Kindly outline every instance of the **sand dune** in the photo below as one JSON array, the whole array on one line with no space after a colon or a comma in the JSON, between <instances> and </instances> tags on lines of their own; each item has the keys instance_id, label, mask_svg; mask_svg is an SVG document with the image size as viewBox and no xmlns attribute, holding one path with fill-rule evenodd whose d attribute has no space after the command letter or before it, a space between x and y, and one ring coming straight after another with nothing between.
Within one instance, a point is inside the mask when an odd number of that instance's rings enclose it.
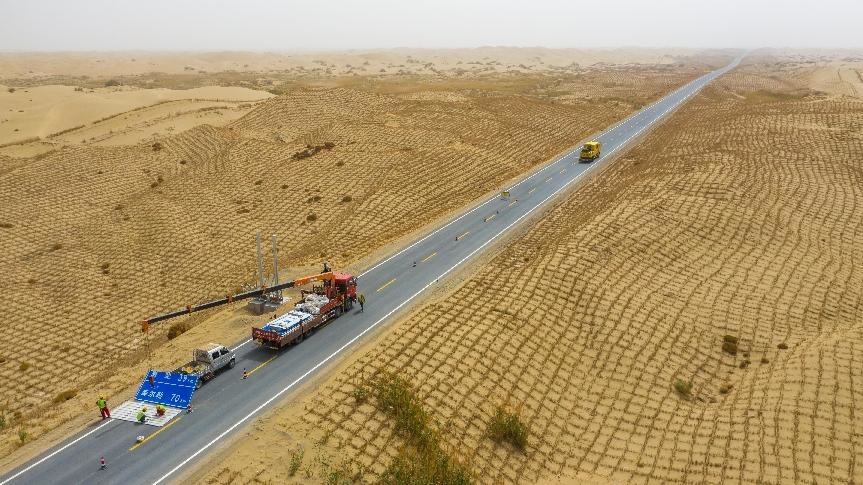
<instances>
[{"instance_id":1,"label":"sand dune","mask_svg":"<svg viewBox=\"0 0 863 485\"><path fill-rule=\"evenodd\" d=\"M200 483L303 481L337 475L375 481L400 456L416 457L373 392L376 377L391 372L406 379L440 436L446 454L469 469L478 483L610 483L634 482L855 483L863 479L863 420L859 419L863 324L863 180L860 175L862 102L854 98L815 92L797 76L762 60L733 71L691 101L601 176L581 189L455 289L411 315L310 394L262 419L200 479ZM525 452L491 440L488 428L498 405L514 411L530 428ZM302 473L291 477L285 462L303 446Z\"/></svg>"}]
</instances>

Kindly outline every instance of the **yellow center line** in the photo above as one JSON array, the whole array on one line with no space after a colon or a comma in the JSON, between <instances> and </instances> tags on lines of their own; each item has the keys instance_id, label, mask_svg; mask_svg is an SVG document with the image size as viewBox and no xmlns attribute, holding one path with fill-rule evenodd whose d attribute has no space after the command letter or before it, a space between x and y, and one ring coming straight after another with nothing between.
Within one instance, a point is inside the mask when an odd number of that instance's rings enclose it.
<instances>
[{"instance_id":1,"label":"yellow center line","mask_svg":"<svg viewBox=\"0 0 863 485\"><path fill-rule=\"evenodd\" d=\"M461 235L457 237L456 236L456 241L460 240L466 236L471 232L469 230Z\"/></svg>"},{"instance_id":2,"label":"yellow center line","mask_svg":"<svg viewBox=\"0 0 863 485\"><path fill-rule=\"evenodd\" d=\"M181 417L177 417L176 419L172 421L165 425L161 428L148 436L140 442L132 446L128 451L133 451L160 433L164 431L172 426L182 419Z\"/></svg>"},{"instance_id":3,"label":"yellow center line","mask_svg":"<svg viewBox=\"0 0 863 485\"><path fill-rule=\"evenodd\" d=\"M250 375L275 359L277 355L275 355L270 358L257 366L247 373L247 377L248 376Z\"/></svg>"},{"instance_id":4,"label":"yellow center line","mask_svg":"<svg viewBox=\"0 0 863 485\"><path fill-rule=\"evenodd\" d=\"M509 203L511 204L507 205L510 207L516 204L517 202L517 200L515 200Z\"/></svg>"},{"instance_id":5,"label":"yellow center line","mask_svg":"<svg viewBox=\"0 0 863 485\"><path fill-rule=\"evenodd\" d=\"M437 253L438 252L433 252L433 253L429 255L420 261L423 262L423 263L434 257Z\"/></svg>"},{"instance_id":6,"label":"yellow center line","mask_svg":"<svg viewBox=\"0 0 863 485\"><path fill-rule=\"evenodd\" d=\"M536 189L536 187L531 188L528 192L528 194L529 194L533 193Z\"/></svg>"},{"instance_id":7,"label":"yellow center line","mask_svg":"<svg viewBox=\"0 0 863 485\"><path fill-rule=\"evenodd\" d=\"M376 290L378 292L382 291L384 289L391 284L396 281L396 278L394 278Z\"/></svg>"},{"instance_id":8,"label":"yellow center line","mask_svg":"<svg viewBox=\"0 0 863 485\"><path fill-rule=\"evenodd\" d=\"M484 222L487 222L495 218L496 216L496 214L492 214L484 219Z\"/></svg>"}]
</instances>

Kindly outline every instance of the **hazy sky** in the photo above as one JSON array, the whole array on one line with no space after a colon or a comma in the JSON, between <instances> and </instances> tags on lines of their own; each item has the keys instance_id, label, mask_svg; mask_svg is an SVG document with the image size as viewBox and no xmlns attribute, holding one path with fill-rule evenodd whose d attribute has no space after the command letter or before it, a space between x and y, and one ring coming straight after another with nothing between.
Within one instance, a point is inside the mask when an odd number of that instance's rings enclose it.
<instances>
[{"instance_id":1,"label":"hazy sky","mask_svg":"<svg viewBox=\"0 0 863 485\"><path fill-rule=\"evenodd\" d=\"M503 0L360 0L307 0L301 1L245 0L0 0L0 50L269 50L398 47L470 47L488 45L567 47L628 46L734 47L863 47L863 0L779 1L755 0L604 0L596 1L538 0L518 2Z\"/></svg>"}]
</instances>

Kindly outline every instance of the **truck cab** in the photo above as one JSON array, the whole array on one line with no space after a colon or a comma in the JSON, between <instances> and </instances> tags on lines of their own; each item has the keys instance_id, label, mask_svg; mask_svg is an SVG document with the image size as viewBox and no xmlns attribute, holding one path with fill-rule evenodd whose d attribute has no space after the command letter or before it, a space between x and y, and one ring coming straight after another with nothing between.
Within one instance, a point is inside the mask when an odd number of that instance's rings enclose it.
<instances>
[{"instance_id":1,"label":"truck cab","mask_svg":"<svg viewBox=\"0 0 863 485\"><path fill-rule=\"evenodd\" d=\"M195 361L205 363L210 365L214 371L227 366L233 367L235 360L235 353L223 345L210 343L205 347L195 349L194 354Z\"/></svg>"},{"instance_id":2,"label":"truck cab","mask_svg":"<svg viewBox=\"0 0 863 485\"><path fill-rule=\"evenodd\" d=\"M592 161L600 156L602 144L598 141L589 141L581 148L579 160L582 161Z\"/></svg>"},{"instance_id":3,"label":"truck cab","mask_svg":"<svg viewBox=\"0 0 863 485\"><path fill-rule=\"evenodd\" d=\"M178 368L175 372L190 375L194 375L198 377L196 386L199 388L205 382L215 377L216 372L224 368L233 368L236 362L236 357L235 352L223 345L211 343L206 346L193 350L193 360Z\"/></svg>"}]
</instances>

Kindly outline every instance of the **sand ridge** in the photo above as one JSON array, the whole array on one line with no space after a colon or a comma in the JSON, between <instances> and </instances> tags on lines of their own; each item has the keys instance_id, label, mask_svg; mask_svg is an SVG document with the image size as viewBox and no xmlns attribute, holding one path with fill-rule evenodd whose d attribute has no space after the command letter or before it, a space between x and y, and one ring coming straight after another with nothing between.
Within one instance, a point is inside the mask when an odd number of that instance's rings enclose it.
<instances>
[{"instance_id":1,"label":"sand ridge","mask_svg":"<svg viewBox=\"0 0 863 485\"><path fill-rule=\"evenodd\" d=\"M704 63L694 62L681 68L665 66L620 67L579 74L507 76L500 90L492 80L464 81L448 89L444 80L409 79L384 83L357 81L336 88L300 86L247 108L222 126L196 125L183 132L161 133L128 146L105 143L103 122L134 127L137 113L155 122L172 113L170 103L146 107L85 127L87 143L61 137L62 146L31 157L0 156L0 244L7 249L0 257L11 302L3 310L0 337L8 344L0 356L0 391L8 400L3 409L14 424L3 431L2 449L5 454L18 448L17 429L26 428L30 438L37 438L74 410L90 409L93 382L105 382L109 393L127 388L129 373L109 374L121 363L140 360L144 344L137 321L153 313L237 291L254 279L253 242L256 232L278 235L284 267L307 267L328 259L336 266L347 265L419 226L458 208L661 95L705 71ZM28 329L35 321L59 322L49 342L28 340ZM72 400L54 406L54 396L65 390L80 392ZM410 92L428 92L430 83L441 97L410 99ZM560 99L576 87L591 99ZM328 146L310 157L298 156L310 146ZM154 335L157 344L165 343L164 326ZM177 352L176 361L187 358L187 352ZM558 81L568 88L551 90Z\"/></svg>"},{"instance_id":2,"label":"sand ridge","mask_svg":"<svg viewBox=\"0 0 863 485\"><path fill-rule=\"evenodd\" d=\"M358 402L356 389L381 372L396 372L412 383L451 453L468 465L479 483L670 482L716 483L853 482L861 480L863 422L857 415L861 398L863 318L860 307L863 287L863 195L858 162L863 149L857 128L863 115L863 103L854 98L817 92L776 65L750 63L722 78L682 108L606 172L556 208L448 296L417 311L302 402L290 403L259 422L198 482L297 481L345 470L374 482L398 454L403 440L393 432L393 420L370 400ZM489 440L488 424L497 405L515 407L532 429L525 454ZM309 475L290 476L285 464L296 446L304 446ZM687 396L676 390L675 381L692 385Z\"/></svg>"}]
</instances>

